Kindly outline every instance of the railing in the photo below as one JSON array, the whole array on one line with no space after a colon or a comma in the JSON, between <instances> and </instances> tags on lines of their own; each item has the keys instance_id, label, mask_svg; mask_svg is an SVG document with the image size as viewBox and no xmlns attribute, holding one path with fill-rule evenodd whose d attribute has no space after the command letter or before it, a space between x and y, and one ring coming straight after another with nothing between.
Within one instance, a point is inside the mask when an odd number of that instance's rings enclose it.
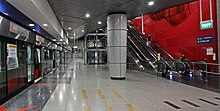
<instances>
[{"instance_id":1,"label":"railing","mask_svg":"<svg viewBox=\"0 0 220 111\"><path fill-rule=\"evenodd\" d=\"M208 76L207 78L208 74L211 74L220 76L220 74L219 70L220 64L212 63L207 63L203 61L199 61L195 62L190 62L190 64L191 70L195 72L195 71L199 71L199 72L207 74L206 75L206 81L208 81Z\"/></svg>"}]
</instances>

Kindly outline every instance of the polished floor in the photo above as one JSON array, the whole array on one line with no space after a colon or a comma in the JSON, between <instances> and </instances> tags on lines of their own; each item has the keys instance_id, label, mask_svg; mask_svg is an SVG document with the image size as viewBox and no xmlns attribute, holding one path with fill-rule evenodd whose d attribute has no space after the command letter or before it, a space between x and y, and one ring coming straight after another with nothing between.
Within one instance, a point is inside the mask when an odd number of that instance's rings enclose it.
<instances>
[{"instance_id":1,"label":"polished floor","mask_svg":"<svg viewBox=\"0 0 220 111\"><path fill-rule=\"evenodd\" d=\"M81 59L77 58L68 60L67 64L60 66L57 70L52 73L48 74L43 80L36 84L34 84L22 92L12 99L7 102L1 106L10 111L71 111L174 111L178 110L185 111L220 111L220 93L213 92L192 86L170 80L163 78L158 78L154 75L136 71L132 70L127 71L127 80L111 80L108 71L107 66L84 65Z\"/></svg>"}]
</instances>

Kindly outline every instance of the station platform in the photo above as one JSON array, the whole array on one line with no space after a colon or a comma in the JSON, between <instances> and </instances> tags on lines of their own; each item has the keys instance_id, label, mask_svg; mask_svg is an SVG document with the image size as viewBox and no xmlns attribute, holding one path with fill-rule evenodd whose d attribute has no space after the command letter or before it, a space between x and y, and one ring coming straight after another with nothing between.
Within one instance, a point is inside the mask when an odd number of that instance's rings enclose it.
<instances>
[{"instance_id":1,"label":"station platform","mask_svg":"<svg viewBox=\"0 0 220 111\"><path fill-rule=\"evenodd\" d=\"M83 60L78 58L69 59L67 63L59 67L53 72L49 74L42 80L38 83L32 85L22 92L13 98L8 101L0 107L0 110L7 111L77 111L174 111L178 110L185 111L219 111L220 107L220 93L215 92L196 87L189 85L184 84L180 82L158 77L154 75L132 70L127 70L127 76L126 80L111 80L109 76L108 69L106 65L84 65Z\"/></svg>"}]
</instances>

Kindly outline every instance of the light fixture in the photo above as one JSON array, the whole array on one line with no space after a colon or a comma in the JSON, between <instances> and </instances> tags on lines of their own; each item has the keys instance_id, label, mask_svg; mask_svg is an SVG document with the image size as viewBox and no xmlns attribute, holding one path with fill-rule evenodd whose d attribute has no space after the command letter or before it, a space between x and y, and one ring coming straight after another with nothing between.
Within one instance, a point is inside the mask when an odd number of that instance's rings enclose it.
<instances>
[{"instance_id":1,"label":"light fixture","mask_svg":"<svg viewBox=\"0 0 220 111\"><path fill-rule=\"evenodd\" d=\"M33 31L36 31L34 28Z\"/></svg>"},{"instance_id":2,"label":"light fixture","mask_svg":"<svg viewBox=\"0 0 220 111\"><path fill-rule=\"evenodd\" d=\"M60 41L63 41L63 39L60 39Z\"/></svg>"},{"instance_id":3,"label":"light fixture","mask_svg":"<svg viewBox=\"0 0 220 111\"><path fill-rule=\"evenodd\" d=\"M69 37L72 39L74 39L74 37Z\"/></svg>"},{"instance_id":4,"label":"light fixture","mask_svg":"<svg viewBox=\"0 0 220 111\"><path fill-rule=\"evenodd\" d=\"M47 27L49 25L47 24L43 24L43 26Z\"/></svg>"},{"instance_id":5,"label":"light fixture","mask_svg":"<svg viewBox=\"0 0 220 111\"><path fill-rule=\"evenodd\" d=\"M71 30L73 28L70 27L67 29Z\"/></svg>"},{"instance_id":6,"label":"light fixture","mask_svg":"<svg viewBox=\"0 0 220 111\"><path fill-rule=\"evenodd\" d=\"M29 24L30 27L36 26L33 24Z\"/></svg>"},{"instance_id":7,"label":"light fixture","mask_svg":"<svg viewBox=\"0 0 220 111\"><path fill-rule=\"evenodd\" d=\"M53 39L53 41L56 41L56 39Z\"/></svg>"},{"instance_id":8,"label":"light fixture","mask_svg":"<svg viewBox=\"0 0 220 111\"><path fill-rule=\"evenodd\" d=\"M149 7L150 6L154 5L154 3L155 2L151 1L149 2L148 3Z\"/></svg>"},{"instance_id":9,"label":"light fixture","mask_svg":"<svg viewBox=\"0 0 220 111\"><path fill-rule=\"evenodd\" d=\"M81 31L84 32L84 30Z\"/></svg>"},{"instance_id":10,"label":"light fixture","mask_svg":"<svg viewBox=\"0 0 220 111\"><path fill-rule=\"evenodd\" d=\"M98 24L101 25L103 23L100 21L98 21Z\"/></svg>"},{"instance_id":11,"label":"light fixture","mask_svg":"<svg viewBox=\"0 0 220 111\"><path fill-rule=\"evenodd\" d=\"M87 13L85 16L85 17L89 18L90 16L91 15Z\"/></svg>"}]
</instances>

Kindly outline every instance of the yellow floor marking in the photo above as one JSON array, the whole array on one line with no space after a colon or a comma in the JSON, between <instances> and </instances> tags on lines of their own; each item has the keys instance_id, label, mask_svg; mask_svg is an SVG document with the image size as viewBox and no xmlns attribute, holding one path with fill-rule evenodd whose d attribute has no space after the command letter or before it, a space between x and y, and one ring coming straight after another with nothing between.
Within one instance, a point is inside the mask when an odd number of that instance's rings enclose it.
<instances>
[{"instance_id":1,"label":"yellow floor marking","mask_svg":"<svg viewBox=\"0 0 220 111\"><path fill-rule=\"evenodd\" d=\"M113 87L112 88L110 84L107 84L107 85L112 91L117 98L119 98L123 99L123 98Z\"/></svg>"},{"instance_id":2,"label":"yellow floor marking","mask_svg":"<svg viewBox=\"0 0 220 111\"><path fill-rule=\"evenodd\" d=\"M137 111L135 107L134 107L130 104L126 104L126 107L131 111Z\"/></svg>"},{"instance_id":3,"label":"yellow floor marking","mask_svg":"<svg viewBox=\"0 0 220 111\"><path fill-rule=\"evenodd\" d=\"M112 91L117 98L119 98L123 99L123 97L113 88L111 88Z\"/></svg>"},{"instance_id":4,"label":"yellow floor marking","mask_svg":"<svg viewBox=\"0 0 220 111\"><path fill-rule=\"evenodd\" d=\"M107 111L112 111L112 107L110 105L106 105L106 107Z\"/></svg>"},{"instance_id":5,"label":"yellow floor marking","mask_svg":"<svg viewBox=\"0 0 220 111\"><path fill-rule=\"evenodd\" d=\"M104 92L103 94L102 90L97 90L98 93L101 99L105 99Z\"/></svg>"},{"instance_id":6,"label":"yellow floor marking","mask_svg":"<svg viewBox=\"0 0 220 111\"><path fill-rule=\"evenodd\" d=\"M87 106L84 106L85 111L91 111L91 107L86 105Z\"/></svg>"},{"instance_id":7,"label":"yellow floor marking","mask_svg":"<svg viewBox=\"0 0 220 111\"><path fill-rule=\"evenodd\" d=\"M86 90L82 90L82 93L83 99L88 99L87 93Z\"/></svg>"}]
</instances>

